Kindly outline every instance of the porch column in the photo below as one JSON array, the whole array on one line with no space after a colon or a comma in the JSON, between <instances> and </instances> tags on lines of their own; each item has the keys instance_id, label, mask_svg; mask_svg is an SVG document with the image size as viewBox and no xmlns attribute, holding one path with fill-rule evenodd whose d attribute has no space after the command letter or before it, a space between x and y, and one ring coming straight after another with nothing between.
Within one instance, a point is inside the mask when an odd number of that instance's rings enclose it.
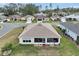
<instances>
[{"instance_id":1,"label":"porch column","mask_svg":"<svg viewBox=\"0 0 79 59\"><path fill-rule=\"evenodd\" d=\"M45 42L47 45L47 38L45 38Z\"/></svg>"}]
</instances>

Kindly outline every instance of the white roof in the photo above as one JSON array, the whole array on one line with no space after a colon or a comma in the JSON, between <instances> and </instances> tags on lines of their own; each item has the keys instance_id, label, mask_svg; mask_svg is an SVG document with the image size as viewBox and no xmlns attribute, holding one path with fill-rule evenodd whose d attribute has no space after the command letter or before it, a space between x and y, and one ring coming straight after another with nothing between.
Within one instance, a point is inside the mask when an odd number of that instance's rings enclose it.
<instances>
[{"instance_id":1,"label":"white roof","mask_svg":"<svg viewBox=\"0 0 79 59\"><path fill-rule=\"evenodd\" d=\"M64 16L64 18L79 18L79 15L77 14L71 14L73 15Z\"/></svg>"}]
</instances>

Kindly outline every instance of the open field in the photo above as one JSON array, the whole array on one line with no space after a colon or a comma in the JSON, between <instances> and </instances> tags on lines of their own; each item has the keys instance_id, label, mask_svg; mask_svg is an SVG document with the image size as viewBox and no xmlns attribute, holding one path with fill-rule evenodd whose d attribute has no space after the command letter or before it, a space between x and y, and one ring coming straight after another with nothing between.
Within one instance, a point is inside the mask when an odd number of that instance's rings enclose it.
<instances>
[{"instance_id":1,"label":"open field","mask_svg":"<svg viewBox=\"0 0 79 59\"><path fill-rule=\"evenodd\" d=\"M62 34L64 33L61 33L60 28L59 30L56 26L56 29L60 34L62 36L60 45L58 46L48 47L50 46L44 47L36 47L32 45L20 45L18 42L18 38L19 34L24 30L22 28L18 28L13 30L6 35L0 39L0 48L4 46L4 45L8 43L12 43L13 45L13 50L11 54L12 55L24 55L22 56L29 55L35 55L40 56L38 55L45 56L49 55L52 56L56 55L54 56L61 55L61 56L66 55L66 56L69 55L67 56L71 55L69 56L75 55L79 55L79 48L77 48L75 43L71 40L68 40L70 39L66 36Z\"/></svg>"}]
</instances>

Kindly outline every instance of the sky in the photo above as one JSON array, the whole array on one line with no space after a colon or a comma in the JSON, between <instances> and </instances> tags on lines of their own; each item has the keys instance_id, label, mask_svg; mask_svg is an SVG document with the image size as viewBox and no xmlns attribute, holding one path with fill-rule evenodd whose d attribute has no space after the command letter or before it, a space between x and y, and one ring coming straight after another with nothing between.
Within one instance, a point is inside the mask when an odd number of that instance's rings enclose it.
<instances>
[{"instance_id":1,"label":"sky","mask_svg":"<svg viewBox=\"0 0 79 59\"><path fill-rule=\"evenodd\" d=\"M54 9L57 8L57 5L60 9L65 8L71 7L78 8L79 8L79 3L52 3L52 8L50 9ZM44 10L46 5L49 6L49 4L50 3L35 3L36 6L42 5L42 10ZM2 7L7 4L3 3L0 3L0 7ZM50 7L47 8L49 9Z\"/></svg>"}]
</instances>

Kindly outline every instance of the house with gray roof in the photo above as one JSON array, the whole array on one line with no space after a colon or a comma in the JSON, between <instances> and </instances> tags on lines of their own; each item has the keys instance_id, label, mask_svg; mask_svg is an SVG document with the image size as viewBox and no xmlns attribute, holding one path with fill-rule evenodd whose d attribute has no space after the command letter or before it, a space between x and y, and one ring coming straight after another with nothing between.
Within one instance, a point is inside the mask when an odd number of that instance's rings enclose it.
<instances>
[{"instance_id":1,"label":"house with gray roof","mask_svg":"<svg viewBox=\"0 0 79 59\"><path fill-rule=\"evenodd\" d=\"M57 32L50 24L46 23L36 23L32 24L29 24L20 35L18 38L19 38L19 43L22 44L32 44L36 45L34 44L41 45L45 45L46 44L47 45L58 44L56 45L60 44L60 39L61 37Z\"/></svg>"},{"instance_id":2,"label":"house with gray roof","mask_svg":"<svg viewBox=\"0 0 79 59\"><path fill-rule=\"evenodd\" d=\"M21 16L19 15L9 15L11 16L7 17L7 19L11 20L15 20L13 21L17 20L21 20Z\"/></svg>"},{"instance_id":3,"label":"house with gray roof","mask_svg":"<svg viewBox=\"0 0 79 59\"><path fill-rule=\"evenodd\" d=\"M41 13L34 14L35 18L38 22L47 21L49 21L49 17L48 19L47 14L45 14L41 12Z\"/></svg>"},{"instance_id":4,"label":"house with gray roof","mask_svg":"<svg viewBox=\"0 0 79 59\"><path fill-rule=\"evenodd\" d=\"M78 36L79 38L79 23L75 23L67 22L61 22L63 23L59 23L61 24L59 25L61 29L67 30L64 32L68 35L75 41L78 39L79 39Z\"/></svg>"},{"instance_id":5,"label":"house with gray roof","mask_svg":"<svg viewBox=\"0 0 79 59\"><path fill-rule=\"evenodd\" d=\"M70 14L72 15L68 15L61 18L62 23L63 22L70 21L75 21L73 20L79 21L79 14Z\"/></svg>"}]
</instances>

